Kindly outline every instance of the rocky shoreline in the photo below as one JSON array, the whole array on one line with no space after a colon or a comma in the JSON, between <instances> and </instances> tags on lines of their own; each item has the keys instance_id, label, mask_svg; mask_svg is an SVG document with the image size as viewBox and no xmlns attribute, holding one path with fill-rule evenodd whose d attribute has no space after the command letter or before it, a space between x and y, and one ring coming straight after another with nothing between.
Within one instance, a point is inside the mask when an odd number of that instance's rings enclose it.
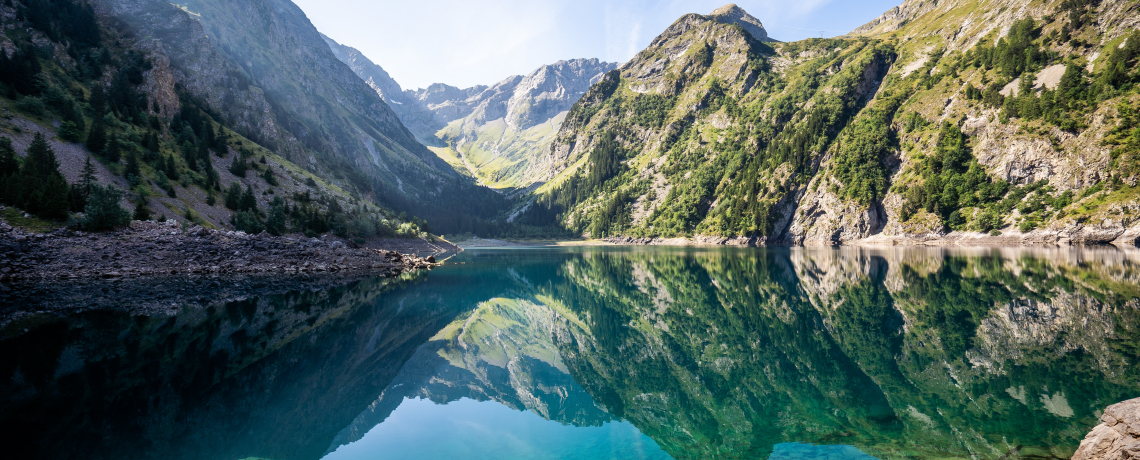
<instances>
[{"instance_id":1,"label":"rocky shoreline","mask_svg":"<svg viewBox=\"0 0 1140 460\"><path fill-rule=\"evenodd\" d=\"M175 222L158 223L135 221L127 228L107 233L87 233L63 229L48 233L27 232L0 222L0 282L72 279L104 279L175 275L238 274L294 274L348 272L365 272L385 276L395 276L409 270L426 269L437 266L436 257L459 249L449 243L420 240L402 240L396 244L381 242L359 245L327 235L319 239L293 235L276 237L265 233L257 235L195 227L184 230ZM406 253L389 250L395 246ZM408 253L427 254L423 257Z\"/></svg>"},{"instance_id":2,"label":"rocky shoreline","mask_svg":"<svg viewBox=\"0 0 1140 460\"><path fill-rule=\"evenodd\" d=\"M766 237L727 237L699 235L691 238L657 238L616 236L602 239L606 243L623 245L760 247L825 247L846 245L851 246L1058 246L1111 245L1124 248L1134 248L1140 245L1140 226L1128 229L1084 226L1064 229L1042 229L1024 233L1014 230L1000 234L961 232L897 235L886 235L880 234L861 239L846 241L819 240L793 241L777 240L772 242Z\"/></svg>"}]
</instances>

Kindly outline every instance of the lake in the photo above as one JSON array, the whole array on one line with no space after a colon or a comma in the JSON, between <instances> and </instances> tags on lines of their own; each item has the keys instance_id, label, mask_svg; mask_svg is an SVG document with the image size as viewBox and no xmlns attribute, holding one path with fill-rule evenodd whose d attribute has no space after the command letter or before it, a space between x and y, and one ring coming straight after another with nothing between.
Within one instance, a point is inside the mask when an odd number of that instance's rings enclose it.
<instances>
[{"instance_id":1,"label":"lake","mask_svg":"<svg viewBox=\"0 0 1140 460\"><path fill-rule=\"evenodd\" d=\"M1105 406L1140 395L1140 253L1109 248L1013 249L768 249L584 247L468 250L450 259L441 268L391 279L359 277L138 279L0 286L0 426L8 458L335 459L708 459L1069 458Z\"/></svg>"}]
</instances>

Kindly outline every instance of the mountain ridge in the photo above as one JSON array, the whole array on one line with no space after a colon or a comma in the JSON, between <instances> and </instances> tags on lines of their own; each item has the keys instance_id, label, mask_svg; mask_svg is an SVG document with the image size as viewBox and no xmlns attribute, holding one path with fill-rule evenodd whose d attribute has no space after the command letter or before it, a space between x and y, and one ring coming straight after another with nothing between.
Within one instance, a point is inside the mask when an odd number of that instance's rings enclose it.
<instances>
[{"instance_id":1,"label":"mountain ridge","mask_svg":"<svg viewBox=\"0 0 1140 460\"><path fill-rule=\"evenodd\" d=\"M510 76L494 84L460 88L438 82L421 89L403 89L378 65L353 48L338 43L326 36L326 41L340 60L346 63L388 101L404 123L414 128L417 138L458 171L474 178L482 184L495 188L524 188L534 183L531 164L549 145L562 117L585 91L607 71L618 65L594 58L562 60L542 66L525 75Z\"/></svg>"},{"instance_id":2,"label":"mountain ridge","mask_svg":"<svg viewBox=\"0 0 1140 460\"><path fill-rule=\"evenodd\" d=\"M547 156L535 164L545 183L520 211L523 223L554 223L586 236L630 243L702 242L753 245L918 244L1035 244L1133 243L1140 231L1132 139L1129 135L1137 85L1135 40L1126 37L1139 17L1137 1L1016 3L908 1L845 37L765 44L739 25L696 14L684 15L634 58L590 89L569 114Z\"/></svg>"}]
</instances>

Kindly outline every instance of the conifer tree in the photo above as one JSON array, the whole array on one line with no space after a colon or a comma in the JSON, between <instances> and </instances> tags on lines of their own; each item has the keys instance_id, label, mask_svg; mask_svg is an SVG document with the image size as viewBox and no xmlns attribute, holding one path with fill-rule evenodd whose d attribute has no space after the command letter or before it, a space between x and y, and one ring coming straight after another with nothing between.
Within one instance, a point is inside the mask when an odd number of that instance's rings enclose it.
<instances>
[{"instance_id":1,"label":"conifer tree","mask_svg":"<svg viewBox=\"0 0 1140 460\"><path fill-rule=\"evenodd\" d=\"M105 124L102 116L96 115L93 121L87 138L86 145L89 151L98 154L102 153L107 144L107 136Z\"/></svg>"},{"instance_id":2,"label":"conifer tree","mask_svg":"<svg viewBox=\"0 0 1140 460\"><path fill-rule=\"evenodd\" d=\"M132 186L136 185L141 181L142 177L139 161L137 153L133 151L127 154L126 162L126 166L124 170L124 177L130 182Z\"/></svg>"},{"instance_id":3,"label":"conifer tree","mask_svg":"<svg viewBox=\"0 0 1140 460\"><path fill-rule=\"evenodd\" d=\"M237 155L239 156L235 156L229 169L230 172L235 176L240 178L244 178L246 176L246 172L248 168L248 165L241 155Z\"/></svg>"},{"instance_id":4,"label":"conifer tree","mask_svg":"<svg viewBox=\"0 0 1140 460\"><path fill-rule=\"evenodd\" d=\"M129 224L132 214L118 205L122 197L122 192L111 186L94 185L85 210L85 216L81 224L83 228L92 231L98 231L109 230Z\"/></svg>"},{"instance_id":5,"label":"conifer tree","mask_svg":"<svg viewBox=\"0 0 1140 460\"><path fill-rule=\"evenodd\" d=\"M258 212L257 205L256 196L253 191L251 186L247 184L245 192L241 195L240 207L242 211Z\"/></svg>"},{"instance_id":6,"label":"conifer tree","mask_svg":"<svg viewBox=\"0 0 1140 460\"><path fill-rule=\"evenodd\" d=\"M132 220L141 221L147 221L151 219L151 213L148 207L146 206L145 199L141 199L137 202L132 216Z\"/></svg>"},{"instance_id":7,"label":"conifer tree","mask_svg":"<svg viewBox=\"0 0 1140 460\"><path fill-rule=\"evenodd\" d=\"M225 193L224 202L225 207L235 211L240 210L242 199L242 190L238 182L233 182Z\"/></svg>"},{"instance_id":8,"label":"conifer tree","mask_svg":"<svg viewBox=\"0 0 1140 460\"><path fill-rule=\"evenodd\" d=\"M19 168L19 164L16 158L16 153L10 138L6 137L0 137L0 180L10 177L18 172Z\"/></svg>"},{"instance_id":9,"label":"conifer tree","mask_svg":"<svg viewBox=\"0 0 1140 460\"><path fill-rule=\"evenodd\" d=\"M48 143L46 139L42 134L37 132L27 150L27 158L24 165L30 175L39 179L45 179L52 175L62 176L58 169L59 164L54 151Z\"/></svg>"},{"instance_id":10,"label":"conifer tree","mask_svg":"<svg viewBox=\"0 0 1140 460\"><path fill-rule=\"evenodd\" d=\"M285 207L280 199L275 199L273 204L270 209L268 217L265 224L266 231L275 236L279 236L287 232L287 220Z\"/></svg>"},{"instance_id":11,"label":"conifer tree","mask_svg":"<svg viewBox=\"0 0 1140 460\"><path fill-rule=\"evenodd\" d=\"M85 160L85 164L81 174L80 184L83 188L85 195L90 195L92 186L95 184L95 170L91 161L91 157L87 156Z\"/></svg>"},{"instance_id":12,"label":"conifer tree","mask_svg":"<svg viewBox=\"0 0 1140 460\"><path fill-rule=\"evenodd\" d=\"M47 219L60 220L66 219L70 208L69 197L69 187L59 170L59 164L54 151L41 133L36 133L27 151L27 157L20 172L21 192L22 204L25 209Z\"/></svg>"},{"instance_id":13,"label":"conifer tree","mask_svg":"<svg viewBox=\"0 0 1140 460\"><path fill-rule=\"evenodd\" d=\"M175 159L171 157L165 157L165 172L167 176L170 180L179 180L180 176L178 172L177 165Z\"/></svg>"},{"instance_id":14,"label":"conifer tree","mask_svg":"<svg viewBox=\"0 0 1140 460\"><path fill-rule=\"evenodd\" d=\"M106 145L101 155L107 160L113 163L119 162L121 158L121 152L122 148L117 136L112 134L109 137Z\"/></svg>"}]
</instances>

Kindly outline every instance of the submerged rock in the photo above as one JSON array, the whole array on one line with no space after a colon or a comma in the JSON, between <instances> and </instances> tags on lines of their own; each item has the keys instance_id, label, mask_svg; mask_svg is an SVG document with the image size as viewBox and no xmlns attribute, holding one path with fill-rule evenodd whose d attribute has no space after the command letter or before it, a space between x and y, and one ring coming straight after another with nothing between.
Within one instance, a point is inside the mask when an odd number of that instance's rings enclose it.
<instances>
[{"instance_id":1,"label":"submerged rock","mask_svg":"<svg viewBox=\"0 0 1140 460\"><path fill-rule=\"evenodd\" d=\"M1140 459L1140 397L1109 406L1101 418L1102 423L1094 428L1081 443L1071 460L1135 460Z\"/></svg>"}]
</instances>

